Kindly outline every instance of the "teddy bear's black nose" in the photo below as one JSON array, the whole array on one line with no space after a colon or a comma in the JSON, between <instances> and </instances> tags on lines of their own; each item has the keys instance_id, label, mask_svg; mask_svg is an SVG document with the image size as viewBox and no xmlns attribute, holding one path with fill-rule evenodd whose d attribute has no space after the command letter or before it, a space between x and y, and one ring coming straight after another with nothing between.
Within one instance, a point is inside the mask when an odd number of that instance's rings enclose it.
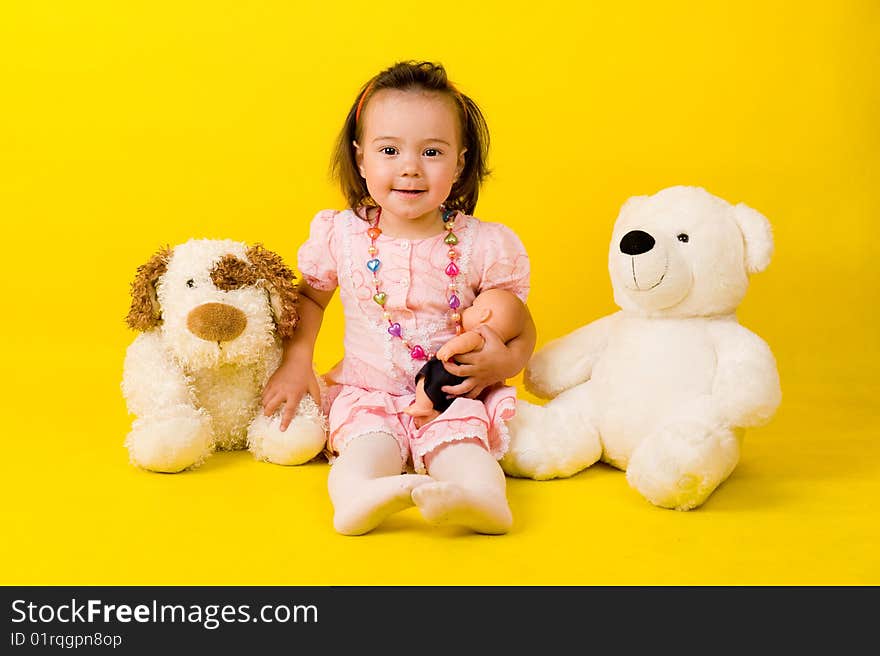
<instances>
[{"instance_id":1,"label":"teddy bear's black nose","mask_svg":"<svg viewBox=\"0 0 880 656\"><path fill-rule=\"evenodd\" d=\"M624 254L631 255L638 255L650 251L655 244L654 238L649 234L640 230L634 230L625 234L620 242L620 249Z\"/></svg>"}]
</instances>

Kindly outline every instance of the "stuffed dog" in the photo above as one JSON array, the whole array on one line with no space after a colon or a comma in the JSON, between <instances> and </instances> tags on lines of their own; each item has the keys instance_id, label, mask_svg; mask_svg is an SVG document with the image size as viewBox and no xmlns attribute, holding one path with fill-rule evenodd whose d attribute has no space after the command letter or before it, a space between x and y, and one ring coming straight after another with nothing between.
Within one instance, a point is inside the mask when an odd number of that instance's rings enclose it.
<instances>
[{"instance_id":1,"label":"stuffed dog","mask_svg":"<svg viewBox=\"0 0 880 656\"><path fill-rule=\"evenodd\" d=\"M281 361L281 339L291 336L298 320L295 276L278 255L258 245L228 240L191 240L172 248L162 249L138 269L131 287L131 307L126 320L129 327L140 332L126 350L122 388L129 412L137 416L125 441L132 463L149 471L176 472L199 466L216 449L249 449L257 459L284 465L304 464L320 453L325 443L326 427L324 417L312 397L305 395L294 418L284 433L280 429L281 408L271 417L264 417L261 405L262 389Z\"/></svg>"}]
</instances>

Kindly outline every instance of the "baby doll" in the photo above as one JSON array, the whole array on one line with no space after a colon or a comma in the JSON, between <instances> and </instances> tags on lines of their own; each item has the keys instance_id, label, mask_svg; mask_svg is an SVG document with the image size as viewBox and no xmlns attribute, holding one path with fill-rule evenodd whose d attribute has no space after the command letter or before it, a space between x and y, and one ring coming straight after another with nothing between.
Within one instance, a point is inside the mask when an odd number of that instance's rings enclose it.
<instances>
[{"instance_id":1,"label":"baby doll","mask_svg":"<svg viewBox=\"0 0 880 656\"><path fill-rule=\"evenodd\" d=\"M405 411L414 418L418 428L440 415L455 400L442 391L443 387L457 385L465 379L445 370L444 364L456 355L481 350L486 339L474 328L481 325L495 333L501 341L506 343L521 333L527 320L527 308L516 295L506 290L494 288L481 292L474 300L472 305L461 312L463 332L446 342L437 352L436 356L428 361L416 375L416 399Z\"/></svg>"}]
</instances>

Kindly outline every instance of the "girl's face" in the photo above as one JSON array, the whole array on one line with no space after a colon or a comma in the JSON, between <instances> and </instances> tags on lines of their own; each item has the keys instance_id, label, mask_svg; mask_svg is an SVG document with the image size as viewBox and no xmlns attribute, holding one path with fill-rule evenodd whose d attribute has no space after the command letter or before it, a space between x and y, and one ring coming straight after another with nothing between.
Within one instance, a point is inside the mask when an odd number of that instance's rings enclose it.
<instances>
[{"instance_id":1,"label":"girl's face","mask_svg":"<svg viewBox=\"0 0 880 656\"><path fill-rule=\"evenodd\" d=\"M447 199L453 184L464 167L464 151L461 146L459 120L453 99L439 93L385 89L377 92L370 98L361 116L362 126L359 142L355 143L357 163L371 196L383 210L382 221L392 224L410 222L427 227L440 220L438 208Z\"/></svg>"}]
</instances>

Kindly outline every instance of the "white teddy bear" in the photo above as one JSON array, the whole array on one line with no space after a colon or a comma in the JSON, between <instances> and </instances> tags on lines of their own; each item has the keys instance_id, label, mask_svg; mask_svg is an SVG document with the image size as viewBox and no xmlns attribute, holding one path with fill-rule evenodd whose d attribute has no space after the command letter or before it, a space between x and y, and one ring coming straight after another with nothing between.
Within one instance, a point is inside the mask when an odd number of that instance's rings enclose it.
<instances>
[{"instance_id":1,"label":"white teddy bear","mask_svg":"<svg viewBox=\"0 0 880 656\"><path fill-rule=\"evenodd\" d=\"M177 472L200 465L215 449L239 449L247 446L256 458L284 465L304 464L321 452L325 442L325 419L311 396L304 397L291 424L283 433L280 429L280 410L271 417L264 417L261 405L262 389L281 360L281 338L291 336L297 321L297 293L292 272L276 254L258 245L251 247L237 241L201 239L160 251L138 269L132 288L132 305L126 321L131 328L142 331L126 350L122 388L129 412L137 416L125 442L132 464L157 472Z\"/></svg>"},{"instance_id":2,"label":"white teddy bear","mask_svg":"<svg viewBox=\"0 0 880 656\"><path fill-rule=\"evenodd\" d=\"M570 476L600 460L626 471L627 482L655 505L682 510L698 507L730 475L738 462L743 429L769 421L782 399L775 360L766 342L739 324L735 312L748 287L749 274L765 270L774 250L770 225L764 216L742 203L734 206L698 187L675 186L649 196L632 197L623 205L614 228L608 257L615 302L621 310L582 327L550 343L533 357L525 371L525 388L548 401L543 407L519 400L516 416L509 423L511 443L502 465L507 474L540 479Z\"/></svg>"}]
</instances>

